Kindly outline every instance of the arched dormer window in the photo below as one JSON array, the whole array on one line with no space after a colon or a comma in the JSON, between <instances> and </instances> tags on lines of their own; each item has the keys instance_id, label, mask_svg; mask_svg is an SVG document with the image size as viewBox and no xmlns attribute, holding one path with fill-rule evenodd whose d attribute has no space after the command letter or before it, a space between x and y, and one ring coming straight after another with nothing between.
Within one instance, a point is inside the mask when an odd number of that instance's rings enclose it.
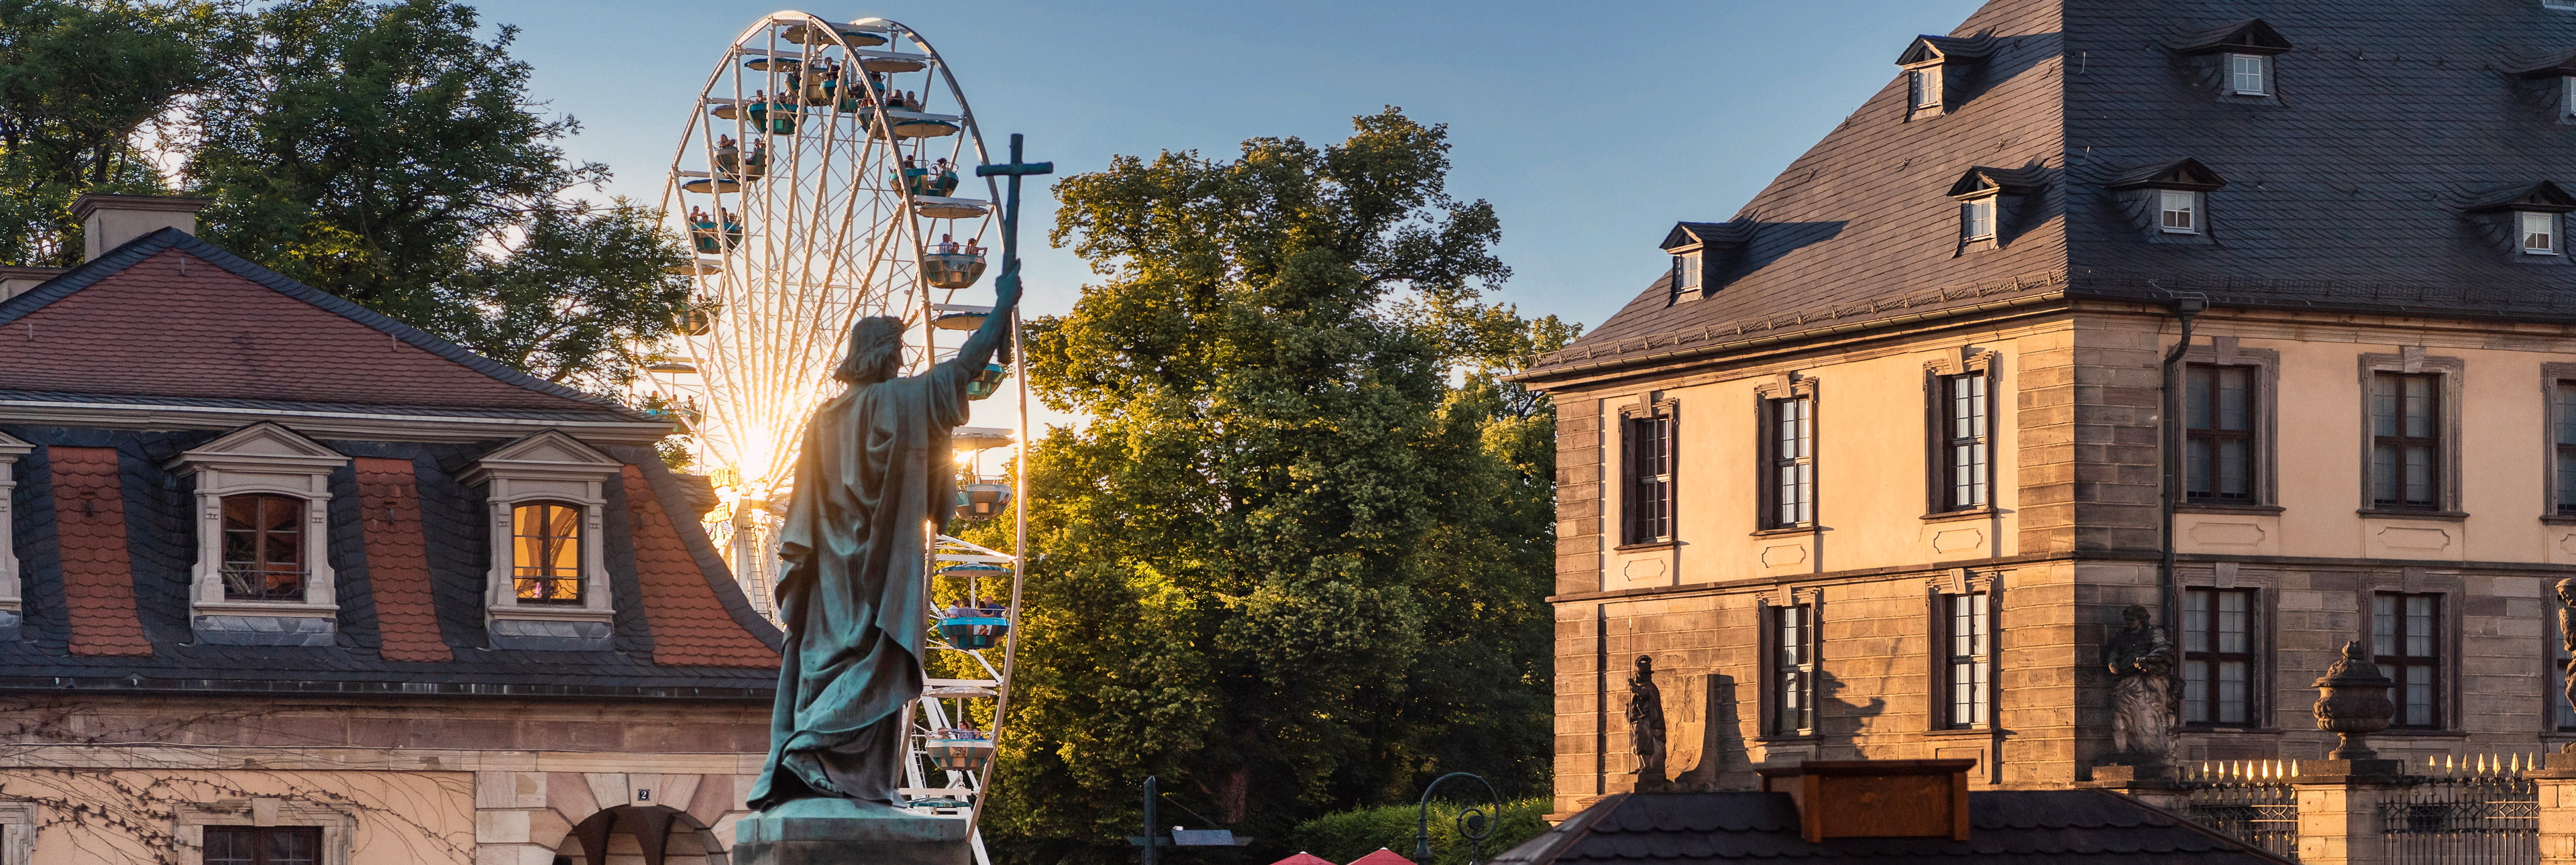
<instances>
[{"instance_id":1,"label":"arched dormer window","mask_svg":"<svg viewBox=\"0 0 2576 865\"><path fill-rule=\"evenodd\" d=\"M583 601L584 506L563 501L536 501L515 504L512 509L513 545L513 592L520 603L579 604Z\"/></svg>"}]
</instances>

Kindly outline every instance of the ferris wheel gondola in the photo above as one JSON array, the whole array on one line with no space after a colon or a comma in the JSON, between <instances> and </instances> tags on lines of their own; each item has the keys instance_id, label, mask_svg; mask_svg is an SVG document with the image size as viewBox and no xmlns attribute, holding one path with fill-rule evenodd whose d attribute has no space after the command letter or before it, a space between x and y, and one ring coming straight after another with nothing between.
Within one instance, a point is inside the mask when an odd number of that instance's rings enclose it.
<instances>
[{"instance_id":1,"label":"ferris wheel gondola","mask_svg":"<svg viewBox=\"0 0 2576 865\"><path fill-rule=\"evenodd\" d=\"M663 361L649 366L639 388L670 402L689 435L691 456L712 477L720 502L706 526L756 607L770 615L777 529L791 497L796 450L807 415L843 386L829 377L852 324L864 316L893 316L906 322L906 362L916 372L952 354L965 336L953 328L959 315L982 319L990 308L956 303L955 292L976 286L988 270L984 240L995 235L999 188L990 178L967 187L971 167L989 162L973 112L947 63L918 30L884 18L835 23L802 12L779 12L752 24L725 50L693 104L663 195L665 217L696 255L673 271L691 278L694 298ZM932 680L919 703L904 796L910 805L938 812L978 809L1008 688L1008 658L997 667L984 656L998 646L1007 656L1018 597L1017 556L942 535L934 551L936 589L961 601L933 615L931 649L981 677ZM1016 430L978 430L959 439L959 450L977 454L961 479L960 516L1025 521L1011 486L978 475L981 453L1026 440L1025 393ZM990 397L1013 375L994 363L969 388L974 399Z\"/></svg>"}]
</instances>

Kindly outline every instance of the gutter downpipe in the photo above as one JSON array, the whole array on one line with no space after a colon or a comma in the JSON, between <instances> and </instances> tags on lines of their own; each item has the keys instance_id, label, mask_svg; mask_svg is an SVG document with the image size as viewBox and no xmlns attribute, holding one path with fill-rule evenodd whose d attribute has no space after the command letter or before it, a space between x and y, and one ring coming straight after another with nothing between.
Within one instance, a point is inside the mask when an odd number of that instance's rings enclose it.
<instances>
[{"instance_id":1,"label":"gutter downpipe","mask_svg":"<svg viewBox=\"0 0 2576 865\"><path fill-rule=\"evenodd\" d=\"M2160 493L2161 516L2158 585L2164 616L2161 624L2171 633L2178 633L2181 595L2176 567L2176 511L2182 497L2183 449L2179 440L2182 429L2176 368L2192 344L2194 317L2208 307L2205 296L2177 296L2171 309L2179 322L2179 340L2163 359L2161 378L2159 437L2163 475Z\"/></svg>"}]
</instances>

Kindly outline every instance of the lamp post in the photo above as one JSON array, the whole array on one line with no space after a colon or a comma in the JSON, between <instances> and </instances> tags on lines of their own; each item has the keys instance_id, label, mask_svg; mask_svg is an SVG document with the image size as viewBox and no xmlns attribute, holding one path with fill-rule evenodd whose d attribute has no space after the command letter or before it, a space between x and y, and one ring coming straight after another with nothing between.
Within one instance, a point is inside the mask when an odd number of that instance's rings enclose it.
<instances>
[{"instance_id":1,"label":"lamp post","mask_svg":"<svg viewBox=\"0 0 2576 865\"><path fill-rule=\"evenodd\" d=\"M1428 805L1434 792L1442 783L1454 778L1471 778L1484 787L1491 803L1491 811L1470 806L1458 816L1459 834L1470 842L1469 865L1478 865L1481 859L1481 844L1494 830L1501 806L1498 792L1481 776L1465 772L1451 772L1436 779L1426 788L1422 797L1418 816L1416 846L1412 858L1419 865L1431 865L1432 857L1427 829Z\"/></svg>"}]
</instances>

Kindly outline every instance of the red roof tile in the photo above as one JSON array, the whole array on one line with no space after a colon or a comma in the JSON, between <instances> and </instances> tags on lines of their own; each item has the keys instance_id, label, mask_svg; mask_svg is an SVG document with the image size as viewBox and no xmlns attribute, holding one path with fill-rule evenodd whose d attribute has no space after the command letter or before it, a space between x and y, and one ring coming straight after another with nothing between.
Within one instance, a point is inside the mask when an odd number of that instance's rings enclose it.
<instances>
[{"instance_id":1,"label":"red roof tile","mask_svg":"<svg viewBox=\"0 0 2576 865\"><path fill-rule=\"evenodd\" d=\"M231 398L384 405L601 410L601 406L504 382L363 323L262 286L183 250L170 248L13 320L0 336L0 367L12 370L7 387L11 390L201 398Z\"/></svg>"},{"instance_id":2,"label":"red roof tile","mask_svg":"<svg viewBox=\"0 0 2576 865\"><path fill-rule=\"evenodd\" d=\"M443 639L436 613L413 464L408 460L373 458L355 459L355 473L363 518L365 559L381 638L380 656L389 661L440 662L453 660L453 653Z\"/></svg>"},{"instance_id":3,"label":"red roof tile","mask_svg":"<svg viewBox=\"0 0 2576 865\"><path fill-rule=\"evenodd\" d=\"M705 573L679 537L678 531L639 469L631 465L623 468L625 492L630 503L638 579L647 620L653 634L655 663L667 665L776 668L779 656L735 621L715 596Z\"/></svg>"},{"instance_id":4,"label":"red roof tile","mask_svg":"<svg viewBox=\"0 0 2576 865\"><path fill-rule=\"evenodd\" d=\"M68 650L77 655L151 655L154 651L138 619L128 547L128 534L115 448L48 447L70 637Z\"/></svg>"}]
</instances>

